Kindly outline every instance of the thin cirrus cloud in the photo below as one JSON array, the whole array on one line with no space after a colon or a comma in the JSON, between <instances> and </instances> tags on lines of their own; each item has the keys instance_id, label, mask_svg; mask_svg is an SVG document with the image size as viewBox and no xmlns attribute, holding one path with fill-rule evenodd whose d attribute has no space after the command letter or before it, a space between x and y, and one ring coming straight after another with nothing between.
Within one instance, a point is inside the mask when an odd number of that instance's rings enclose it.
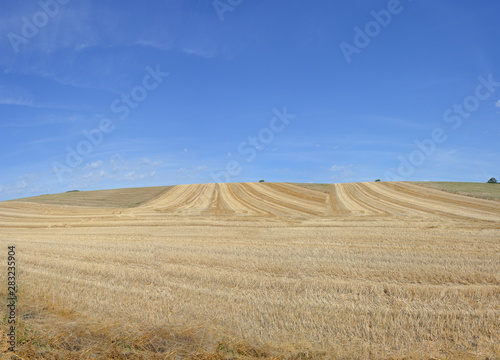
<instances>
[{"instance_id":1,"label":"thin cirrus cloud","mask_svg":"<svg viewBox=\"0 0 500 360\"><path fill-rule=\"evenodd\" d=\"M15 105L33 107L37 107L34 101L33 95L29 92L21 88L9 86L0 85L0 105Z\"/></svg>"},{"instance_id":2,"label":"thin cirrus cloud","mask_svg":"<svg viewBox=\"0 0 500 360\"><path fill-rule=\"evenodd\" d=\"M133 5L128 4L129 11L122 9L117 10L114 6L93 1L72 2L65 6L61 6L60 10L35 36L19 46L19 53L15 55L12 45L6 36L0 39L0 65L4 67L4 73L46 78L61 84L87 89L98 88L119 94L127 82L127 74L131 69L142 65L142 60L129 56L130 50L136 47L146 47L163 53L170 51L207 58L212 58L220 54L220 45L210 36L211 30L207 27L212 21L211 14L192 17L186 15L181 2L168 2L161 11L139 8L135 9ZM12 33L21 34L22 18L30 18L39 8L35 6L24 6L11 14L2 16L10 20L2 26L3 33ZM141 26L146 17L148 22L161 24L161 27Z\"/></svg>"},{"instance_id":3,"label":"thin cirrus cloud","mask_svg":"<svg viewBox=\"0 0 500 360\"><path fill-rule=\"evenodd\" d=\"M163 165L162 161L145 158L134 160L127 160L120 154L116 154L106 159L102 159L91 162L80 168L75 169L69 176L70 179L68 187L79 189L93 189L101 187L106 187L106 184L115 183L123 186L127 186L127 182L151 179L154 179Z\"/></svg>"},{"instance_id":4,"label":"thin cirrus cloud","mask_svg":"<svg viewBox=\"0 0 500 360\"><path fill-rule=\"evenodd\" d=\"M36 109L55 110L78 110L83 106L70 104L58 101L59 100L48 102L37 100L36 96L29 90L24 87L16 86L10 86L0 85L0 105L18 106ZM50 122L62 122L61 120L55 121L55 117L60 117L60 115L52 114L41 114L37 115L37 119L45 118L46 121L50 117ZM69 121L73 117L77 115L69 116ZM64 122L68 121L67 117ZM41 121L42 125L45 121Z\"/></svg>"},{"instance_id":5,"label":"thin cirrus cloud","mask_svg":"<svg viewBox=\"0 0 500 360\"><path fill-rule=\"evenodd\" d=\"M334 172L345 171L353 167L355 165L351 164L348 164L350 165L334 165L330 167L330 171Z\"/></svg>"}]
</instances>

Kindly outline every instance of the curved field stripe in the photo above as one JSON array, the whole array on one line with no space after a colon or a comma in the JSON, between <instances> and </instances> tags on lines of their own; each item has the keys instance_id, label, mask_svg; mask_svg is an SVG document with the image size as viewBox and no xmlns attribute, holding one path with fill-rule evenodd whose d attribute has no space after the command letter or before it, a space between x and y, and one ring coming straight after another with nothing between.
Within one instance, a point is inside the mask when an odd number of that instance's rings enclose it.
<instances>
[{"instance_id":1,"label":"curved field stripe","mask_svg":"<svg viewBox=\"0 0 500 360\"><path fill-rule=\"evenodd\" d=\"M440 203L449 203L467 209L475 209L481 212L500 212L500 202L493 201L471 197L469 197L464 195L447 193L440 190L429 188L424 188L428 191L422 191L420 186L413 184L386 183L386 186L393 189L399 189L409 195L411 195L415 198L424 199L431 199Z\"/></svg>"},{"instance_id":2,"label":"curved field stripe","mask_svg":"<svg viewBox=\"0 0 500 360\"><path fill-rule=\"evenodd\" d=\"M359 186L367 196L369 196L373 201L378 203L379 208L382 208L393 215L405 215L409 214L418 215L426 215L433 214L436 212L424 207L413 204L407 202L396 194L396 196L391 196L380 191L380 187L373 186L369 183L360 183Z\"/></svg>"},{"instance_id":3,"label":"curved field stripe","mask_svg":"<svg viewBox=\"0 0 500 360\"><path fill-rule=\"evenodd\" d=\"M291 215L295 213L295 212L287 202L280 202L277 198L280 196L275 194L275 191L271 191L271 195L257 190L248 183L238 183L234 184L219 184L223 190L222 193L225 198L225 203L234 211L241 214L250 214L260 216L270 216Z\"/></svg>"},{"instance_id":4,"label":"curved field stripe","mask_svg":"<svg viewBox=\"0 0 500 360\"><path fill-rule=\"evenodd\" d=\"M377 192L379 197L389 197L393 199L392 201L399 202L407 207L421 210L430 214L456 218L475 218L485 220L500 221L500 205L494 202L457 195L444 193L430 189L427 192L427 188L420 189L420 187L414 188L414 184L398 184L394 183L376 184L365 184Z\"/></svg>"},{"instance_id":5,"label":"curved field stripe","mask_svg":"<svg viewBox=\"0 0 500 360\"><path fill-rule=\"evenodd\" d=\"M234 214L235 212L229 204L228 205L227 199L229 198L228 193L227 184L215 184L215 189L214 187L213 195L211 199L209 208L205 211L208 214L212 213L218 215L225 215Z\"/></svg>"},{"instance_id":6,"label":"curved field stripe","mask_svg":"<svg viewBox=\"0 0 500 360\"><path fill-rule=\"evenodd\" d=\"M224 184L225 192L229 206L237 213L243 214L260 215L273 215L260 206L253 205L254 199L252 199L251 195L244 190L244 186L240 183L233 183L231 184Z\"/></svg>"},{"instance_id":7,"label":"curved field stripe","mask_svg":"<svg viewBox=\"0 0 500 360\"><path fill-rule=\"evenodd\" d=\"M163 209L174 208L177 204L181 203L185 194L189 189L190 185L176 185L171 190L155 199L144 205L139 208L143 209L150 208L159 209Z\"/></svg>"},{"instance_id":8,"label":"curved field stripe","mask_svg":"<svg viewBox=\"0 0 500 360\"><path fill-rule=\"evenodd\" d=\"M320 204L324 205L325 201L325 193L321 191L307 188L299 186L294 184L284 183L268 183L266 184L261 184L285 193L290 196L300 199L305 200L309 203L314 204Z\"/></svg>"},{"instance_id":9,"label":"curved field stripe","mask_svg":"<svg viewBox=\"0 0 500 360\"><path fill-rule=\"evenodd\" d=\"M362 214L366 212L366 208L363 206L354 198L352 193L345 184L335 184L336 193L342 206L347 209L354 214Z\"/></svg>"},{"instance_id":10,"label":"curved field stripe","mask_svg":"<svg viewBox=\"0 0 500 360\"><path fill-rule=\"evenodd\" d=\"M275 204L273 198L262 194L254 188L248 183L240 183L238 187L238 195L241 200L241 202L260 215L277 216L288 213L286 212L287 206L282 206Z\"/></svg>"},{"instance_id":11,"label":"curved field stripe","mask_svg":"<svg viewBox=\"0 0 500 360\"><path fill-rule=\"evenodd\" d=\"M437 216L446 218L461 219L469 218L467 216L459 215L449 211L444 211L432 206L426 205L423 203L414 201L406 196L403 192L393 191L387 191L386 184L382 185L369 183L359 183L358 186L362 187L366 193L378 202L380 209L384 208L395 216L408 215L427 216Z\"/></svg>"},{"instance_id":12,"label":"curved field stripe","mask_svg":"<svg viewBox=\"0 0 500 360\"><path fill-rule=\"evenodd\" d=\"M418 215L423 216L429 214L429 210L424 207L414 205L407 203L403 200L389 196L385 196L377 190L379 188L374 188L371 183L357 183L356 186L359 190L360 194L371 204L384 213L396 216L403 215Z\"/></svg>"},{"instance_id":13,"label":"curved field stripe","mask_svg":"<svg viewBox=\"0 0 500 360\"><path fill-rule=\"evenodd\" d=\"M316 216L324 214L325 208L325 203L326 195L316 208L312 206L310 202L308 205L308 199L304 197L300 198L292 195L294 190L293 185L289 185L293 190L289 193L286 185L277 192L277 189L270 184L248 183L247 186L247 190L253 192L256 196L256 198L260 198L268 207L272 211L277 215L316 215Z\"/></svg>"},{"instance_id":14,"label":"curved field stripe","mask_svg":"<svg viewBox=\"0 0 500 360\"><path fill-rule=\"evenodd\" d=\"M354 213L358 213L368 215L374 215L387 214L387 212L379 210L378 207L370 203L362 193L355 183L348 183L346 184L339 184L342 190L345 195L344 197L346 204Z\"/></svg>"},{"instance_id":15,"label":"curved field stripe","mask_svg":"<svg viewBox=\"0 0 500 360\"><path fill-rule=\"evenodd\" d=\"M309 189L302 188L296 185L281 183L270 183L266 184L253 184L256 189L276 199L277 203L282 204L287 204L292 210L314 215L319 215L324 214L326 207L326 195L325 193Z\"/></svg>"},{"instance_id":16,"label":"curved field stripe","mask_svg":"<svg viewBox=\"0 0 500 360\"><path fill-rule=\"evenodd\" d=\"M346 215L352 212L346 204L344 199L345 195L342 188L341 184L332 184L329 192L327 196L328 213L332 214L341 215Z\"/></svg>"},{"instance_id":17,"label":"curved field stripe","mask_svg":"<svg viewBox=\"0 0 500 360\"><path fill-rule=\"evenodd\" d=\"M163 195L142 207L143 208L152 208L156 211L164 212L183 212L184 210L195 209L200 211L208 209L213 196L213 193L215 188L215 184L198 184L196 185L178 185Z\"/></svg>"}]
</instances>

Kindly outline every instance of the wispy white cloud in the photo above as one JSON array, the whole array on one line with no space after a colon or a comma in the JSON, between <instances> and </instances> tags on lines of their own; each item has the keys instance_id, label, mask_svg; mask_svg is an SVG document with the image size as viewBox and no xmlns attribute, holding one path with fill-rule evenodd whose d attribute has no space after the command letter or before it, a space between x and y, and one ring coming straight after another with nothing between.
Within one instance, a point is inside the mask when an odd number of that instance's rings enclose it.
<instances>
[{"instance_id":1,"label":"wispy white cloud","mask_svg":"<svg viewBox=\"0 0 500 360\"><path fill-rule=\"evenodd\" d=\"M154 161L147 158L142 158L141 160L141 164L143 165L156 167L157 166L161 165L163 162L160 160Z\"/></svg>"},{"instance_id":2,"label":"wispy white cloud","mask_svg":"<svg viewBox=\"0 0 500 360\"><path fill-rule=\"evenodd\" d=\"M48 193L49 189L47 185L40 182L42 174L28 173L21 175L15 180L10 182L4 183L0 186L0 196L3 198L17 198L26 197L35 194Z\"/></svg>"},{"instance_id":3,"label":"wispy white cloud","mask_svg":"<svg viewBox=\"0 0 500 360\"><path fill-rule=\"evenodd\" d=\"M138 39L135 43L135 45L138 45L146 47L150 47L158 50L163 51L171 50L173 45L173 41L161 41L158 39L154 39L150 38L152 39Z\"/></svg>"},{"instance_id":4,"label":"wispy white cloud","mask_svg":"<svg viewBox=\"0 0 500 360\"><path fill-rule=\"evenodd\" d=\"M212 58L216 56L217 52L217 51L216 47L205 46L201 47L187 46L182 48L182 52L185 53L189 55L194 55L206 58Z\"/></svg>"},{"instance_id":5,"label":"wispy white cloud","mask_svg":"<svg viewBox=\"0 0 500 360\"><path fill-rule=\"evenodd\" d=\"M79 116L64 116L53 114L48 114L32 118L23 118L20 120L16 119L8 120L4 122L0 123L0 128L22 128L43 127L51 125L57 125L64 124L73 123L77 121L83 121L87 119ZM63 135L55 136L45 137L30 141L23 144L27 145L33 145L67 140L67 135L61 134ZM39 106L33 106L33 107L46 109L45 107Z\"/></svg>"},{"instance_id":6,"label":"wispy white cloud","mask_svg":"<svg viewBox=\"0 0 500 360\"><path fill-rule=\"evenodd\" d=\"M428 125L423 122L415 122L415 121L402 118L399 118L382 115L375 115L373 116L363 116L359 117L359 120L373 124L381 126L385 126L405 128L412 129L427 129Z\"/></svg>"},{"instance_id":7,"label":"wispy white cloud","mask_svg":"<svg viewBox=\"0 0 500 360\"><path fill-rule=\"evenodd\" d=\"M76 107L64 104L40 102L35 97L30 91L25 88L18 86L12 86L0 85L0 105L9 105L22 106L39 109L62 110L76 110ZM76 115L71 115L63 117L53 114L39 115L36 122L35 120L34 126L42 122L45 124L51 123L72 122L76 120Z\"/></svg>"},{"instance_id":8,"label":"wispy white cloud","mask_svg":"<svg viewBox=\"0 0 500 360\"><path fill-rule=\"evenodd\" d=\"M353 167L353 165L351 164L349 165L332 165L334 166L330 167L330 171L336 172L341 171L345 171Z\"/></svg>"},{"instance_id":9,"label":"wispy white cloud","mask_svg":"<svg viewBox=\"0 0 500 360\"><path fill-rule=\"evenodd\" d=\"M495 104L495 106L500 108L500 98Z\"/></svg>"},{"instance_id":10,"label":"wispy white cloud","mask_svg":"<svg viewBox=\"0 0 500 360\"><path fill-rule=\"evenodd\" d=\"M85 169L93 169L100 168L103 164L104 163L100 160L98 160L98 161L86 164Z\"/></svg>"},{"instance_id":11,"label":"wispy white cloud","mask_svg":"<svg viewBox=\"0 0 500 360\"><path fill-rule=\"evenodd\" d=\"M81 168L77 168L72 172L67 175L69 179L68 188L82 190L96 188L100 187L105 182L116 184L123 182L133 182L153 178L158 174L158 170L162 165L163 161L155 161L145 158L134 160L126 160L120 154L116 154L107 159L101 159L87 164Z\"/></svg>"},{"instance_id":12,"label":"wispy white cloud","mask_svg":"<svg viewBox=\"0 0 500 360\"><path fill-rule=\"evenodd\" d=\"M332 150L338 149L339 147L338 145L322 144L319 143L315 145L318 148L322 148Z\"/></svg>"},{"instance_id":13,"label":"wispy white cloud","mask_svg":"<svg viewBox=\"0 0 500 360\"><path fill-rule=\"evenodd\" d=\"M333 175L328 178L332 181L358 181L357 175L355 171L354 172L354 167L353 163L348 165L334 165L329 168L330 172L334 173L333 174Z\"/></svg>"},{"instance_id":14,"label":"wispy white cloud","mask_svg":"<svg viewBox=\"0 0 500 360\"><path fill-rule=\"evenodd\" d=\"M0 85L0 104L5 105L18 105L22 106L35 107L34 99L32 94L25 90L18 87L9 87Z\"/></svg>"},{"instance_id":15,"label":"wispy white cloud","mask_svg":"<svg viewBox=\"0 0 500 360\"><path fill-rule=\"evenodd\" d=\"M156 172L154 171L147 172L143 173L139 173L135 171L133 171L128 173L123 176L123 180L128 181L133 181L145 179L150 178L155 176Z\"/></svg>"},{"instance_id":16,"label":"wispy white cloud","mask_svg":"<svg viewBox=\"0 0 500 360\"><path fill-rule=\"evenodd\" d=\"M184 173L196 173L203 172L208 169L208 166L204 165L197 165L199 166L182 167L177 169L177 172Z\"/></svg>"}]
</instances>

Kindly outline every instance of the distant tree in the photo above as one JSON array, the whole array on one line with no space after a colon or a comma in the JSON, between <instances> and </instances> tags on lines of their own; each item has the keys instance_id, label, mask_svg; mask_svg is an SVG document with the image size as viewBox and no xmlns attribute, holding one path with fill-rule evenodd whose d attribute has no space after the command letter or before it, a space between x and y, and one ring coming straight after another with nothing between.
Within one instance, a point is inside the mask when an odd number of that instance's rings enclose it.
<instances>
[{"instance_id":1,"label":"distant tree","mask_svg":"<svg viewBox=\"0 0 500 360\"><path fill-rule=\"evenodd\" d=\"M380 182L381 180L380 179L376 179L375 182Z\"/></svg>"},{"instance_id":2,"label":"distant tree","mask_svg":"<svg viewBox=\"0 0 500 360\"><path fill-rule=\"evenodd\" d=\"M259 180L259 182L266 182L263 180Z\"/></svg>"},{"instance_id":3,"label":"distant tree","mask_svg":"<svg viewBox=\"0 0 500 360\"><path fill-rule=\"evenodd\" d=\"M495 183L495 184L499 182L495 179L497 178L491 178L486 182L489 183Z\"/></svg>"}]
</instances>

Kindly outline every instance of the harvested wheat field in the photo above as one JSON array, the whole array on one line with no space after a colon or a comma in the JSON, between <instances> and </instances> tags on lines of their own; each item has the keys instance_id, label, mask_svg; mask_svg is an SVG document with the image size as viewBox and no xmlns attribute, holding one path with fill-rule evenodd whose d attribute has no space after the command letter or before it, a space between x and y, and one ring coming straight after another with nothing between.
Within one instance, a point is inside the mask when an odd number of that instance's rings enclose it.
<instances>
[{"instance_id":1,"label":"harvested wheat field","mask_svg":"<svg viewBox=\"0 0 500 360\"><path fill-rule=\"evenodd\" d=\"M249 359L500 359L500 202L453 194L409 183L383 182L323 185L279 183L244 183L183 185L154 189L154 198L141 190L147 201L133 199L134 207L117 207L115 203L87 206L79 195L79 206L71 206L71 193L54 204L44 202L10 201L0 203L0 241L7 257L7 245L15 245L19 306L17 354L22 358L79 359L183 359Z\"/></svg>"}]
</instances>

